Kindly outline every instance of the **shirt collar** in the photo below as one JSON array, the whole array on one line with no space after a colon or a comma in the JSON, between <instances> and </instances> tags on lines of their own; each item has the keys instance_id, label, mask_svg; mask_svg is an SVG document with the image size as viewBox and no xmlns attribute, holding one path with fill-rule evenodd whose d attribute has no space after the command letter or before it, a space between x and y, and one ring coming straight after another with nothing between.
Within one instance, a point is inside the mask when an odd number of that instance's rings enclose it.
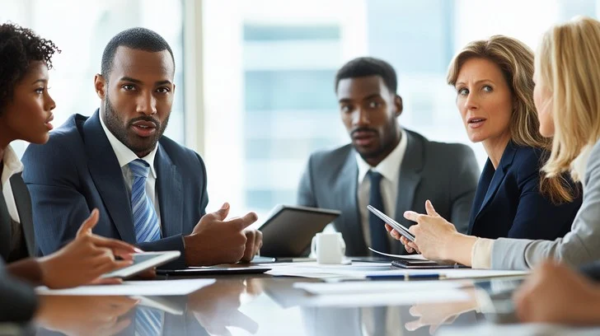
<instances>
[{"instance_id":1,"label":"shirt collar","mask_svg":"<svg viewBox=\"0 0 600 336\"><path fill-rule=\"evenodd\" d=\"M1 184L3 185L14 175L22 172L24 167L22 163L10 145L9 144L4 151L2 162L3 166L3 170L2 175L0 178Z\"/></svg>"},{"instance_id":2,"label":"shirt collar","mask_svg":"<svg viewBox=\"0 0 600 336\"><path fill-rule=\"evenodd\" d=\"M359 183L363 181L368 172L372 170L379 172L383 177L391 181L395 181L398 177L400 169L399 169L406 151L407 145L407 136L405 131L401 128L401 139L399 143L387 157L375 167L371 167L360 155L359 153L356 153L356 159L358 167L358 179Z\"/></svg>"},{"instance_id":3,"label":"shirt collar","mask_svg":"<svg viewBox=\"0 0 600 336\"><path fill-rule=\"evenodd\" d=\"M112 133L106 126L103 120L102 114L99 119L100 119L101 125L118 160L119 164L121 168L128 165L131 162L137 159L141 159L148 163L150 168L150 172L156 180L157 176L154 166L154 162L158 147L158 144L149 154L142 158L138 158L136 154L115 137Z\"/></svg>"}]
</instances>

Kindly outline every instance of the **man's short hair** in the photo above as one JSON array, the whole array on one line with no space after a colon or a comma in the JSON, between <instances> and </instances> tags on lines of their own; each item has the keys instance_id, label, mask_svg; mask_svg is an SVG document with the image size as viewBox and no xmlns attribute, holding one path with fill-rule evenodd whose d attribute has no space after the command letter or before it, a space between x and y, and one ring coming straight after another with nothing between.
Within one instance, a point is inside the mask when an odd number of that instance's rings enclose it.
<instances>
[{"instance_id":1,"label":"man's short hair","mask_svg":"<svg viewBox=\"0 0 600 336\"><path fill-rule=\"evenodd\" d=\"M379 76L383 79L384 83L390 92L396 95L397 87L397 77L394 68L388 63L382 60L371 57L359 57L348 62L338 70L335 80L335 90L337 91L339 82L344 79L371 76Z\"/></svg>"},{"instance_id":2,"label":"man's short hair","mask_svg":"<svg viewBox=\"0 0 600 336\"><path fill-rule=\"evenodd\" d=\"M113 62L117 49L121 46L133 49L151 52L158 52L168 50L174 62L174 58L172 50L166 40L154 31L144 28L137 27L125 30L113 37L106 46L103 53L101 63L101 74L106 78L112 69Z\"/></svg>"}]
</instances>

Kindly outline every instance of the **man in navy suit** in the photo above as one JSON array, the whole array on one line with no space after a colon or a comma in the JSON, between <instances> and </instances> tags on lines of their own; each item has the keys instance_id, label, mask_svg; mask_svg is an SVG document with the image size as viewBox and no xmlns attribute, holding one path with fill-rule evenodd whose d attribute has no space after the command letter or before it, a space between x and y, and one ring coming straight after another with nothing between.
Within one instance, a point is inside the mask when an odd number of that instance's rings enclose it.
<instances>
[{"instance_id":1,"label":"man in navy suit","mask_svg":"<svg viewBox=\"0 0 600 336\"><path fill-rule=\"evenodd\" d=\"M245 229L257 219L256 214L250 213L240 218L226 220L230 206L226 203L217 212L205 214L208 198L206 187L207 175L203 161L197 153L180 145L163 135L169 119L175 90L174 79L175 65L171 48L161 36L147 29L133 28L120 33L109 42L103 53L101 71L95 78L95 88L102 105L90 118L75 114L63 126L52 133L47 145L30 145L23 158L25 169L23 176L31 194L38 252L45 255L55 251L74 238L79 227L95 207L100 210L100 219L93 233L134 243L147 251L180 250L182 257L168 266L177 268L251 260L262 244L261 232Z\"/></svg>"}]
</instances>

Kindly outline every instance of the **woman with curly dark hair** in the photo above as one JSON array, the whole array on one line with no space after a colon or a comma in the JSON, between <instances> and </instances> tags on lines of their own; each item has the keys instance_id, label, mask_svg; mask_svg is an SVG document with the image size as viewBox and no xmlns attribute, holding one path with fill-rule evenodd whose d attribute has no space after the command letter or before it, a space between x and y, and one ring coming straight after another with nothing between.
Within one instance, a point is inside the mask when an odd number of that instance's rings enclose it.
<instances>
[{"instance_id":1,"label":"woman with curly dark hair","mask_svg":"<svg viewBox=\"0 0 600 336\"><path fill-rule=\"evenodd\" d=\"M53 288L66 288L91 283L113 283L119 280L99 278L103 274L131 264L131 255L136 248L123 242L94 235L91 231L99 218L96 209L84 223L74 240L55 253L41 258L30 258L35 252L32 212L30 196L21 176L24 167L9 144L13 141L22 140L38 144L47 142L52 125L53 116L52 111L56 105L48 93L49 70L52 66L51 59L54 54L60 51L53 42L39 37L30 30L13 24L0 24L0 31L0 256L8 264L4 270L0 262L0 301L10 300L11 304L0 304L0 321L28 321L35 312L37 299L34 292L19 280L35 285L43 285ZM117 255L123 260L114 260Z\"/></svg>"}]
</instances>

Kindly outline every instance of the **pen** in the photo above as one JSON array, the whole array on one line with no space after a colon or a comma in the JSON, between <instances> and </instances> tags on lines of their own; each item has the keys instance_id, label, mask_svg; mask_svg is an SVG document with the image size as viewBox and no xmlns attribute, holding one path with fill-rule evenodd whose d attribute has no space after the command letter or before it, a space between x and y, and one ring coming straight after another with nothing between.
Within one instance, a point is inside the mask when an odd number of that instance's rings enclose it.
<instances>
[{"instance_id":1,"label":"pen","mask_svg":"<svg viewBox=\"0 0 600 336\"><path fill-rule=\"evenodd\" d=\"M426 273L428 274L422 273L424 274L415 274L411 275L407 274L401 274L387 275L383 274L375 275L367 275L366 278L370 280L403 280L407 281L414 280L439 280L446 279L446 276L444 274L436 273Z\"/></svg>"}]
</instances>

